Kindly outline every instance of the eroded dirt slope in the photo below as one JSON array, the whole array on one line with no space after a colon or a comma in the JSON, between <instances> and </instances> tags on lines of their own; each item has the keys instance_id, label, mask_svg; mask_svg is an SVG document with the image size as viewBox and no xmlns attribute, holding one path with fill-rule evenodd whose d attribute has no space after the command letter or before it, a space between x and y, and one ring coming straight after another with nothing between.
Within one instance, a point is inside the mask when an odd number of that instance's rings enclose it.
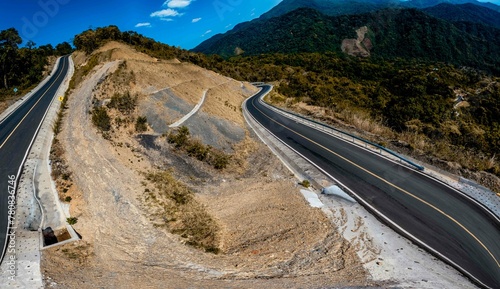
<instances>
[{"instance_id":1,"label":"eroded dirt slope","mask_svg":"<svg viewBox=\"0 0 500 289\"><path fill-rule=\"evenodd\" d=\"M300 194L296 179L252 134L245 125L240 109L242 101L256 91L250 85L234 81L194 66L176 61L158 61L119 43L110 43L96 52L106 57L106 61L96 66L73 92L68 102L69 107L59 138L64 148L67 165L72 172L74 197L71 203L71 213L79 219L74 228L84 237L79 242L44 251L42 269L47 287L58 288L222 288L314 288L328 286L371 285L355 251L337 232L331 221L318 209L311 208ZM207 253L186 244L183 238L158 225L161 218L160 209L146 199L152 188L145 180L143 173L153 170L168 170L195 193L195 198L219 225L220 254ZM193 137L231 153L233 157L227 168L221 171L176 149L162 135L168 128L159 124L172 122L171 115L174 110L180 114L197 103L204 91L208 91L206 102L200 112L187 122ZM93 108L107 102L114 94L127 92L138 97L137 107L125 116L111 110L112 129L103 135L91 122ZM123 121L147 114L149 129L139 134L134 129L133 121ZM75 57L76 66L84 65L90 58L80 54Z\"/></svg>"}]
</instances>

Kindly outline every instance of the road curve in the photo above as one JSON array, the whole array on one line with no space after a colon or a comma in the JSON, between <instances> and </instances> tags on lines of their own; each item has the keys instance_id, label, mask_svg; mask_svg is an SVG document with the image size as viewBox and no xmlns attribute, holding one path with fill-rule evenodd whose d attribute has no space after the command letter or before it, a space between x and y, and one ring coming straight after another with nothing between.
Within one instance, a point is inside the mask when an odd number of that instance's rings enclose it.
<instances>
[{"instance_id":1,"label":"road curve","mask_svg":"<svg viewBox=\"0 0 500 289\"><path fill-rule=\"evenodd\" d=\"M420 246L447 262L466 275L477 284L486 288L500 288L500 220L484 207L456 190L415 170L403 166L357 146L294 121L274 112L258 100L273 88L263 84L261 92L246 101L245 108L253 118L285 144L300 154L328 175L345 186L358 201L394 229L412 240Z\"/></svg>"},{"instance_id":2,"label":"road curve","mask_svg":"<svg viewBox=\"0 0 500 289\"><path fill-rule=\"evenodd\" d=\"M15 212L15 204L11 208L11 212L9 212L9 200L12 206L13 187L14 183L16 187L23 163L48 109L67 73L69 65L68 56L60 57L59 64L55 72L46 83L10 115L0 123L0 251L0 264L8 248L9 237L6 235L9 233L15 236L15 229L9 227L9 218L13 217L11 213ZM15 181L10 179L15 177Z\"/></svg>"}]
</instances>

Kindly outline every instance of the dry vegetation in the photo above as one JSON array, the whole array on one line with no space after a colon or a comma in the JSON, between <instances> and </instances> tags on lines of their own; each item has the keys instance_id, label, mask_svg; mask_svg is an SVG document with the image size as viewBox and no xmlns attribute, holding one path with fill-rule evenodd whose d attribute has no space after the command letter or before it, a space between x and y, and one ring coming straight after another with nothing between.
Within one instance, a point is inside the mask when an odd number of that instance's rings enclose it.
<instances>
[{"instance_id":1,"label":"dry vegetation","mask_svg":"<svg viewBox=\"0 0 500 289\"><path fill-rule=\"evenodd\" d=\"M147 204L156 212L151 215L155 217L153 221L156 226L165 227L172 233L180 235L186 244L204 249L207 252L217 253L220 251L219 226L210 214L208 214L204 205L197 201L192 191L185 185L175 179L169 171L162 171L160 172L151 172L146 175L146 179L150 184L154 186L154 189L145 188Z\"/></svg>"},{"instance_id":2,"label":"dry vegetation","mask_svg":"<svg viewBox=\"0 0 500 289\"><path fill-rule=\"evenodd\" d=\"M252 139L239 109L243 100L256 91L249 85L234 81L192 65L175 61L158 61L121 44L111 42L89 57L77 51L74 55L76 70L72 83L73 92L67 97L67 108L53 149L54 161L60 169L55 173L61 180L66 173L70 176L71 212L79 221L74 227L83 237L82 241L44 252L42 266L47 285L63 288L128 287L147 287L154 288L199 286L205 288L217 288L228 285L237 288L262 287L320 287L328 284L365 285L370 283L353 247L339 236L329 220L320 210L309 207L300 194L295 180L281 163L261 144ZM203 91L208 90L207 98L200 112L209 115L196 124L203 131L213 129L214 124L223 120L240 128L244 133L242 140L231 142L231 160L222 166L217 165L217 155L225 159L229 153L203 143L201 136L194 133L164 132L166 137L153 130L140 111L141 105L163 106L162 99L155 99L151 96L167 86L177 96L192 105L199 101ZM60 189L64 190L70 184L61 182Z\"/></svg>"},{"instance_id":3,"label":"dry vegetation","mask_svg":"<svg viewBox=\"0 0 500 289\"><path fill-rule=\"evenodd\" d=\"M404 154L409 155L419 160L436 166L442 169L471 179L483 185L500 194L500 179L490 172L500 166L496 155L489 157L477 150L465 149L458 149L450 144L446 139L441 140L431 139L420 131L422 124L418 122L408 123L409 129L399 133L389 128L381 121L375 120L364 111L347 109L335 110L312 105L299 101L295 98L289 99L278 93L274 92L266 99L272 103L308 116L359 136ZM449 130L457 129L453 123L448 123ZM476 168L475 172L469 168ZM444 122L443 126L448 125Z\"/></svg>"}]
</instances>

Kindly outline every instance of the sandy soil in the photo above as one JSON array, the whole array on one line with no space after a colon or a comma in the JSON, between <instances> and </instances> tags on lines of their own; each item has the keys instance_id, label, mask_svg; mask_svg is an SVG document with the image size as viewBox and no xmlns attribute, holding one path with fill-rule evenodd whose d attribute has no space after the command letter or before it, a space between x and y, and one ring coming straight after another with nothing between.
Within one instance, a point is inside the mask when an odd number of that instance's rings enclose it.
<instances>
[{"instance_id":1,"label":"sandy soil","mask_svg":"<svg viewBox=\"0 0 500 289\"><path fill-rule=\"evenodd\" d=\"M47 288L222 288L314 288L330 286L343 286L388 285L370 281L355 250L337 231L333 224L321 210L310 207L303 198L293 176L265 147L250 136L239 109L242 101L255 91L251 86L234 81L194 66L176 61L160 62L121 44L111 43L101 49L100 53L110 53L110 61L98 66L72 94L68 103L69 109L59 138L66 151L65 155L74 180L71 213L79 219L74 227L83 236L81 241L44 251L42 257L42 271ZM176 97L193 106L201 97L203 90L209 90L207 101L200 114L190 125L201 127L195 136L201 139L220 129L220 121L227 122L244 132L240 141L233 141L232 148L236 154L229 168L220 172L175 150L151 128L146 135L146 142L133 131L130 124L112 130L108 141L91 124L89 111L93 100L104 100L114 93L128 89L139 96L139 107L157 93L169 87ZM154 225L154 209L144 201L145 195L144 177L139 173L154 169L174 169L174 175L196 192L196 198L216 220L220 227L222 253L215 255L183 244L182 238ZM121 87L112 86L110 82L124 59L135 76ZM74 56L77 67L86 62L82 54ZM160 98L155 105L163 106Z\"/></svg>"}]
</instances>

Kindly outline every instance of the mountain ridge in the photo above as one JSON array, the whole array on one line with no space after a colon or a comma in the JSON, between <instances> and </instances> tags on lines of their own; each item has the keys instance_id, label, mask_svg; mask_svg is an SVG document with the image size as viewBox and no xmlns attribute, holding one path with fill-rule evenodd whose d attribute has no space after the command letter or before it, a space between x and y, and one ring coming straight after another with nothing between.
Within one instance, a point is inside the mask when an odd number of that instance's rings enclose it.
<instances>
[{"instance_id":1,"label":"mountain ridge","mask_svg":"<svg viewBox=\"0 0 500 289\"><path fill-rule=\"evenodd\" d=\"M467 22L478 23L494 27L500 29L500 12L498 12L489 8L469 3L461 4L454 4L442 3L435 6L423 9L421 10L429 14L438 18L453 22Z\"/></svg>"},{"instance_id":2,"label":"mountain ridge","mask_svg":"<svg viewBox=\"0 0 500 289\"><path fill-rule=\"evenodd\" d=\"M437 61L496 70L500 65L500 30L480 24L460 23L454 24L431 16L417 9L386 9L375 12L355 15L327 16L314 9L301 8L279 17L275 17L264 21L257 21L246 25L237 30L231 31L197 47L193 50L209 54L218 54L224 57L234 56L235 49L245 51L244 55L255 55L267 53L330 52L341 54L341 45L344 39L357 39L356 30L364 26L368 26L368 34L373 47L371 51L371 56L389 59L400 57L420 59L430 61Z\"/></svg>"},{"instance_id":3,"label":"mountain ridge","mask_svg":"<svg viewBox=\"0 0 500 289\"><path fill-rule=\"evenodd\" d=\"M471 4L488 8L500 12L500 6L497 5L490 2L480 2L476 0L411 0L407 1L393 0L284 0L269 11L263 14L259 19L269 19L275 17L281 16L294 10L300 8L311 8L319 11L324 14L331 16L334 16L346 14L355 14L364 13L386 8L412 8L423 9L445 3L446 4Z\"/></svg>"}]
</instances>

